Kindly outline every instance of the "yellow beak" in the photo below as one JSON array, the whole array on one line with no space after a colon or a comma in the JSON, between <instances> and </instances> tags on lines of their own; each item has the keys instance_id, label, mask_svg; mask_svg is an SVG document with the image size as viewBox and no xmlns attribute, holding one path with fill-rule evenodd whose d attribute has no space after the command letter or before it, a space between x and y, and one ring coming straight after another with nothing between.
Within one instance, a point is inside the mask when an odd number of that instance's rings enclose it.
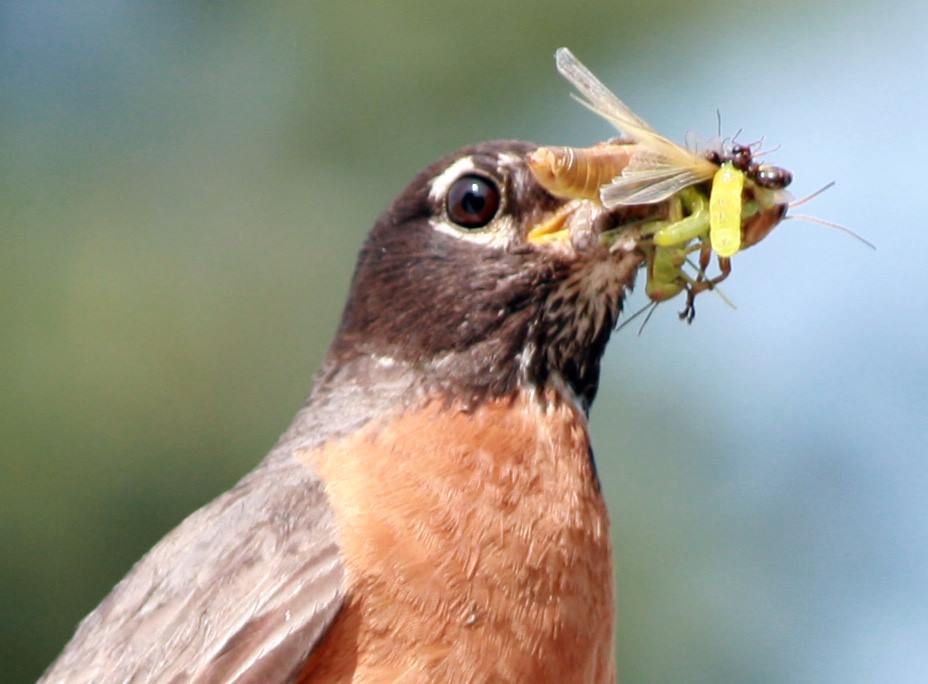
<instances>
[{"instance_id":1,"label":"yellow beak","mask_svg":"<svg viewBox=\"0 0 928 684\"><path fill-rule=\"evenodd\" d=\"M568 205L560 209L552 215L531 229L525 239L531 244L538 245L561 242L565 242L569 240L569 228L566 224L574 208Z\"/></svg>"}]
</instances>

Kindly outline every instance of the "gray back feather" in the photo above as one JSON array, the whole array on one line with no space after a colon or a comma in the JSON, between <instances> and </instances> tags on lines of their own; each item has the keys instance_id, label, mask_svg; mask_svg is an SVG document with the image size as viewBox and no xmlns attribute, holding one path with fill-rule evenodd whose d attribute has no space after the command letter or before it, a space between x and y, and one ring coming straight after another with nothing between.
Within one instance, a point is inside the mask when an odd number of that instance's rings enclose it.
<instances>
[{"instance_id":1,"label":"gray back feather","mask_svg":"<svg viewBox=\"0 0 928 684\"><path fill-rule=\"evenodd\" d=\"M288 681L299 668L338 611L343 597L344 573L335 536L334 521L322 483L307 466L279 452L290 449L282 443L265 461L230 490L194 513L151 549L98 607L85 618L65 650L39 681L45 684L58 683L227 682L232 683Z\"/></svg>"},{"instance_id":2,"label":"gray back feather","mask_svg":"<svg viewBox=\"0 0 928 684\"><path fill-rule=\"evenodd\" d=\"M39 684L106 684L180 682L245 684L289 681L297 673L337 613L344 598L345 575L336 538L335 521L322 482L297 454L319 448L326 442L350 433L370 421L401 412L422 393L408 367L383 368L369 356L337 364L328 361L318 375L312 396L266 459L234 487L188 517L145 555L94 611L84 619L64 651L45 673Z\"/></svg>"}]
</instances>

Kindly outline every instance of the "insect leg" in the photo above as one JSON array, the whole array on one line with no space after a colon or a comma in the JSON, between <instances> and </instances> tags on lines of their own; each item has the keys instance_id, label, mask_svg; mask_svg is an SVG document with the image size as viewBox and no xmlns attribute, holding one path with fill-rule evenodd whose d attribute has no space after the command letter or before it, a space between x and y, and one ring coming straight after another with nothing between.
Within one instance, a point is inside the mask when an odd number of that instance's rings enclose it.
<instances>
[{"instance_id":1,"label":"insect leg","mask_svg":"<svg viewBox=\"0 0 928 684\"><path fill-rule=\"evenodd\" d=\"M717 285L724 281L731 273L731 259L728 257L720 257L718 259L718 263L720 271L720 274L706 281L707 285L706 289L712 289Z\"/></svg>"},{"instance_id":2,"label":"insect leg","mask_svg":"<svg viewBox=\"0 0 928 684\"><path fill-rule=\"evenodd\" d=\"M678 313L680 320L685 320L688 324L692 323L695 317L695 300L698 295L707 289L712 289L713 285L709 284L710 280L706 279L706 272L709 266L712 254L711 245L704 239L698 244L693 246L692 251L699 249L700 253L699 260L699 264L696 279L689 282L686 287L687 295L686 303L684 309Z\"/></svg>"},{"instance_id":3,"label":"insect leg","mask_svg":"<svg viewBox=\"0 0 928 684\"><path fill-rule=\"evenodd\" d=\"M684 208L687 214L684 218L670 223L654 233L654 244L663 247L670 247L684 245L694 239L705 235L709 229L709 215L708 202L703 194L692 188L687 188L679 193Z\"/></svg>"}]
</instances>

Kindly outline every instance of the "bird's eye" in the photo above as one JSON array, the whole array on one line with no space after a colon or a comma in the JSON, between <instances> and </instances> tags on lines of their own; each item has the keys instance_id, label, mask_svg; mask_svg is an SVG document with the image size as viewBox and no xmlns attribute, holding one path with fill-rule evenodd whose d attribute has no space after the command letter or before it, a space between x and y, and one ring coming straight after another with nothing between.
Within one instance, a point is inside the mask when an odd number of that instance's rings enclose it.
<instances>
[{"instance_id":1,"label":"bird's eye","mask_svg":"<svg viewBox=\"0 0 928 684\"><path fill-rule=\"evenodd\" d=\"M447 216L456 224L464 228L472 229L484 227L495 217L500 205L500 192L495 182L483 176L475 175L464 175L453 182L447 194L446 205Z\"/></svg>"}]
</instances>

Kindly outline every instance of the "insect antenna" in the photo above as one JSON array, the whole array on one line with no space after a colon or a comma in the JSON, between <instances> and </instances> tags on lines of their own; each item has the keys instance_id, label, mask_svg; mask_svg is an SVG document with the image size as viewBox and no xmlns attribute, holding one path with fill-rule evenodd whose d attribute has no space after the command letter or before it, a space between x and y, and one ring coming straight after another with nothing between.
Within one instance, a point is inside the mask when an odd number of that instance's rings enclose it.
<instances>
[{"instance_id":1,"label":"insect antenna","mask_svg":"<svg viewBox=\"0 0 928 684\"><path fill-rule=\"evenodd\" d=\"M870 242L849 228L841 224L823 219L814 216L798 214L796 215L787 215L783 220L797 220L833 228L845 233L854 238L874 250L877 250L876 245Z\"/></svg>"},{"instance_id":2,"label":"insect antenna","mask_svg":"<svg viewBox=\"0 0 928 684\"><path fill-rule=\"evenodd\" d=\"M658 305L658 302L653 302L650 306L650 310L639 328L638 333L639 338L641 336L646 326L650 320Z\"/></svg>"},{"instance_id":3,"label":"insect antenna","mask_svg":"<svg viewBox=\"0 0 928 684\"><path fill-rule=\"evenodd\" d=\"M628 317L620 324L615 329L616 334L623 329L642 314L650 308L656 307L657 302L650 302L635 312L635 313ZM645 321L650 318L650 313ZM641 335L641 328L638 334Z\"/></svg>"},{"instance_id":4,"label":"insect antenna","mask_svg":"<svg viewBox=\"0 0 928 684\"><path fill-rule=\"evenodd\" d=\"M736 143L738 136L744 131L743 127L738 129L735 133L730 139L730 143L732 146Z\"/></svg>"},{"instance_id":5,"label":"insect antenna","mask_svg":"<svg viewBox=\"0 0 928 684\"><path fill-rule=\"evenodd\" d=\"M792 209L801 206L823 193L835 185L835 181L831 181L822 187L808 195L798 200L789 203L787 208Z\"/></svg>"},{"instance_id":6,"label":"insect antenna","mask_svg":"<svg viewBox=\"0 0 928 684\"><path fill-rule=\"evenodd\" d=\"M765 156L780 150L782 146L778 144L772 148L765 150L761 150L757 152L754 152L752 156L756 159L756 158ZM761 142L763 142L765 138L761 138Z\"/></svg>"},{"instance_id":7,"label":"insect antenna","mask_svg":"<svg viewBox=\"0 0 928 684\"><path fill-rule=\"evenodd\" d=\"M695 154L699 153L700 147L700 141L695 131L689 130L686 134L684 140L686 149Z\"/></svg>"},{"instance_id":8,"label":"insect antenna","mask_svg":"<svg viewBox=\"0 0 928 684\"><path fill-rule=\"evenodd\" d=\"M721 288L716 285L711 288L714 293L718 295L721 300L729 307L733 310L737 310L737 306L729 297L725 295Z\"/></svg>"},{"instance_id":9,"label":"insect antenna","mask_svg":"<svg viewBox=\"0 0 928 684\"><path fill-rule=\"evenodd\" d=\"M833 228L845 233L861 242L872 249L876 250L876 246L846 226L814 216L802 214L788 214L783 220L794 220L807 222ZM807 203L835 185L835 181L831 181L819 189L804 197L788 204L788 209L793 209Z\"/></svg>"},{"instance_id":10,"label":"insect antenna","mask_svg":"<svg viewBox=\"0 0 928 684\"><path fill-rule=\"evenodd\" d=\"M717 129L717 135L720 140L722 139L722 119L720 109L716 107Z\"/></svg>"}]
</instances>

